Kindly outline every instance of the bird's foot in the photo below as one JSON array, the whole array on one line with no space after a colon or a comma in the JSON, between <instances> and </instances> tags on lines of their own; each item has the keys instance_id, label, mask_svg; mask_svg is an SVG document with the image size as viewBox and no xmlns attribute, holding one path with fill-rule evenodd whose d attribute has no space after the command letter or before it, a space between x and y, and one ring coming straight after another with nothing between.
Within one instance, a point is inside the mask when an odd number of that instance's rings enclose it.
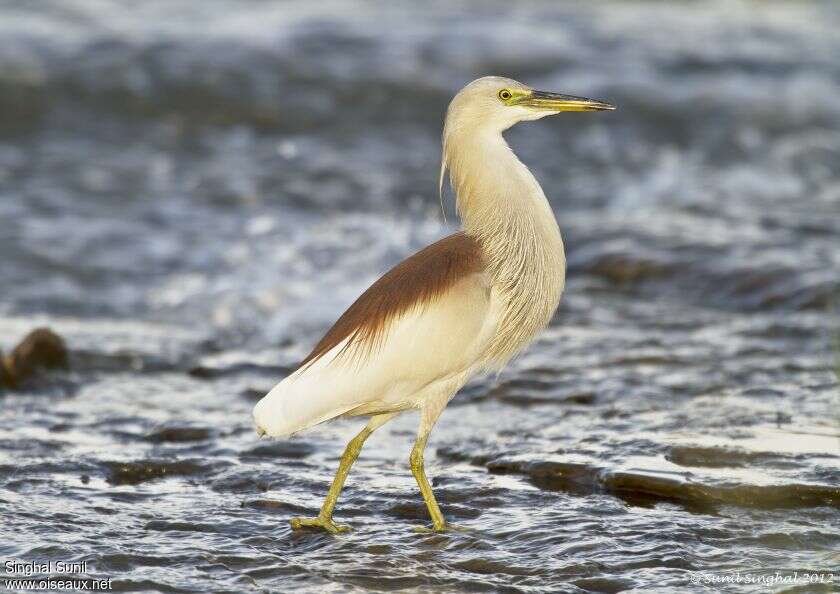
<instances>
[{"instance_id":1,"label":"bird's foot","mask_svg":"<svg viewBox=\"0 0 840 594\"><path fill-rule=\"evenodd\" d=\"M307 528L311 528L322 529L333 534L345 532L350 530L350 526L335 524L331 518L323 518L319 516L314 518L294 518L290 520L290 525L293 530L299 530Z\"/></svg>"}]
</instances>

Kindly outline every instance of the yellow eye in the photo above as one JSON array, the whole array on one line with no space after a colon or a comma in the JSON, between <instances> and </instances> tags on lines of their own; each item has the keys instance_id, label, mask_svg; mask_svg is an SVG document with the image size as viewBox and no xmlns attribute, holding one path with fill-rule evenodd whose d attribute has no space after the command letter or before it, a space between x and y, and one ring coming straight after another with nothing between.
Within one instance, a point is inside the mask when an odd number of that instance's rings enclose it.
<instances>
[{"instance_id":1,"label":"yellow eye","mask_svg":"<svg viewBox=\"0 0 840 594\"><path fill-rule=\"evenodd\" d=\"M507 89L501 89L503 90L499 91L498 96L501 100L506 101L512 98L512 93Z\"/></svg>"}]
</instances>

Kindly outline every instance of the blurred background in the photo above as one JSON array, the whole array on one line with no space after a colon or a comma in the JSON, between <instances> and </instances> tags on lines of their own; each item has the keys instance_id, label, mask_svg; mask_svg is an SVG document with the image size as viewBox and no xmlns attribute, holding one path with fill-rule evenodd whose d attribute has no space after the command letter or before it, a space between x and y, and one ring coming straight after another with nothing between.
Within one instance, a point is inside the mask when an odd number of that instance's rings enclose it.
<instances>
[{"instance_id":1,"label":"blurred background","mask_svg":"<svg viewBox=\"0 0 840 594\"><path fill-rule=\"evenodd\" d=\"M7 354L32 327L49 326L67 341L70 370L40 376L0 398L0 559L84 561L127 591L345 591L359 589L607 592L685 586L700 573L826 571L838 565L840 489L840 346L832 346L840 329L840 3L825 1L426 2L169 0L0 1L0 346ZM509 76L537 88L605 99L620 106L611 114L573 114L516 127L506 137L548 194L566 241L569 266L566 296L549 331L501 375L471 383L444 414L428 454L444 514L475 531L449 536L414 536L409 527L427 519L406 464L416 419L407 414L371 439L338 506L337 518L357 528L347 537L290 534L287 517L317 510L344 443L359 423L339 422L287 443L257 442L250 423L250 406L303 357L344 308L389 266L456 227L451 195L444 225L437 196L442 121L449 98L471 79L490 74Z\"/></svg>"}]
</instances>

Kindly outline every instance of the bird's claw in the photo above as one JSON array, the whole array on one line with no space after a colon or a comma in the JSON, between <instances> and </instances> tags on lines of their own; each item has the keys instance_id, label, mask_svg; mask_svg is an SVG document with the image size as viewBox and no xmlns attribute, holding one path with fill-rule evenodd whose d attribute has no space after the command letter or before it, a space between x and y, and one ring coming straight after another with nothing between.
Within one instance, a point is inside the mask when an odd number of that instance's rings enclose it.
<instances>
[{"instance_id":1,"label":"bird's claw","mask_svg":"<svg viewBox=\"0 0 840 594\"><path fill-rule=\"evenodd\" d=\"M421 526L413 526L413 531L417 533L424 534L438 533L445 532L447 528L446 526L438 527L440 528Z\"/></svg>"},{"instance_id":2,"label":"bird's claw","mask_svg":"<svg viewBox=\"0 0 840 594\"><path fill-rule=\"evenodd\" d=\"M331 518L326 518L316 517L314 518L294 518L290 520L290 525L293 530L300 530L306 528L319 528L331 533L334 534L350 531L350 527L345 525L339 525L334 523Z\"/></svg>"}]
</instances>

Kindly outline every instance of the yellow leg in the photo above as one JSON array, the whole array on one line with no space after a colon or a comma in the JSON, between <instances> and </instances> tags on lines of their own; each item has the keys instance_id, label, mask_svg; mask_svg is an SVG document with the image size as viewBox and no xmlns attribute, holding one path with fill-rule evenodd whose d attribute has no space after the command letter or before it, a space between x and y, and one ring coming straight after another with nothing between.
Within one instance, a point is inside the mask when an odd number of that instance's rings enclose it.
<instances>
[{"instance_id":1,"label":"yellow leg","mask_svg":"<svg viewBox=\"0 0 840 594\"><path fill-rule=\"evenodd\" d=\"M318 516L314 518L293 518L290 522L292 529L296 530L306 527L320 528L332 533L346 532L350 527L335 524L332 519L332 514L343 486L351 467L358 457L364 443L373 431L395 416L395 412L372 417L364 429L349 442L341 458L338 469L326 497Z\"/></svg>"},{"instance_id":2,"label":"yellow leg","mask_svg":"<svg viewBox=\"0 0 840 594\"><path fill-rule=\"evenodd\" d=\"M432 522L432 531L439 532L444 531L449 528L444 519L424 470L424 452L428 438L432 428L449 399L431 401L421 411L420 425L417 437L410 456L410 462L411 470L417 482L429 512ZM419 531L428 531L424 527Z\"/></svg>"},{"instance_id":3,"label":"yellow leg","mask_svg":"<svg viewBox=\"0 0 840 594\"><path fill-rule=\"evenodd\" d=\"M410 456L410 464L412 472L417 482L431 517L433 526L433 531L438 532L446 530L446 524L424 470L424 451L429 433L419 435L416 441Z\"/></svg>"}]
</instances>

